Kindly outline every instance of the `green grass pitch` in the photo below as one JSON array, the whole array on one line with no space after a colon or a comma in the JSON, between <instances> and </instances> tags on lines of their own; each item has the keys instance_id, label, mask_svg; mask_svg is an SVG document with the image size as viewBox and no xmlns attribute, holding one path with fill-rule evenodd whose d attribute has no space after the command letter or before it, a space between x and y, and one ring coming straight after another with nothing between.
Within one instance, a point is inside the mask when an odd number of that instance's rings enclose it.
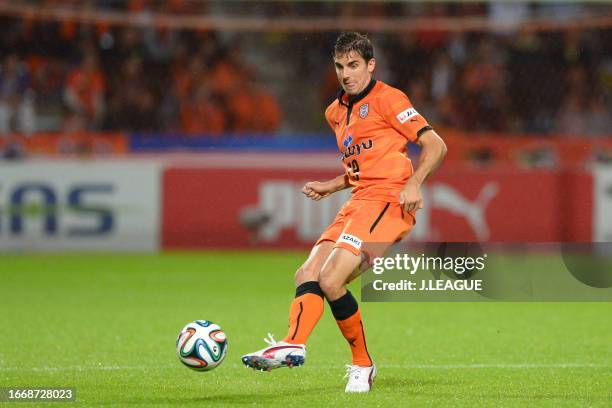
<instances>
[{"instance_id":1,"label":"green grass pitch","mask_svg":"<svg viewBox=\"0 0 612 408\"><path fill-rule=\"evenodd\" d=\"M77 388L77 406L208 406L260 405L265 406L463 406L467 407L544 406L612 406L612 303L366 303L362 307L369 349L380 369L372 392L366 395L344 395L344 365L350 361L350 353L328 309L310 339L306 366L261 373L241 367L240 355L264 347L262 339L269 330L282 339L287 329L287 312L293 293L293 272L306 255L301 252L209 252L150 255L0 255L0 387L33 387L72 386ZM222 366L208 373L195 372L181 365L175 354L175 339L182 326L195 319L207 319L221 324L229 338L229 352Z\"/></svg>"}]
</instances>

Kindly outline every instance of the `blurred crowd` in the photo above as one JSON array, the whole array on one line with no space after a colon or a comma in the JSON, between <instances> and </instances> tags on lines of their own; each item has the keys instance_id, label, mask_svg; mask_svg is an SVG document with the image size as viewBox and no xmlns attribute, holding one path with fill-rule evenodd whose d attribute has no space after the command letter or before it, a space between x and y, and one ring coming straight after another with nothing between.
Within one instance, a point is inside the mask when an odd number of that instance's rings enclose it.
<instances>
[{"instance_id":1,"label":"blurred crowd","mask_svg":"<svg viewBox=\"0 0 612 408\"><path fill-rule=\"evenodd\" d=\"M12 132L29 133L36 131L124 130L135 132L176 132L194 134L240 133L245 132L269 133L277 130L283 115L276 97L259 82L257 71L244 61L237 45L222 41L215 32L175 31L151 28L111 27L101 24L79 24L71 22L41 22L2 17L0 21L0 133Z\"/></svg>"},{"instance_id":2,"label":"blurred crowd","mask_svg":"<svg viewBox=\"0 0 612 408\"><path fill-rule=\"evenodd\" d=\"M330 60L330 46L337 33L254 35L281 45L269 66L281 64L297 80L271 85L266 66L248 64L242 42L225 33L208 30L174 30L156 27L114 26L102 23L83 24L67 20L55 22L0 16L0 133L48 130L122 130L141 132L208 134L256 132L271 133L280 129L297 132L323 129L322 115L310 115L319 121L310 128L302 128L294 117L309 115L306 110L321 112L339 87ZM141 17L153 12L176 15L239 14L254 16L396 16L417 17L478 16L504 23L502 28L476 32L444 32L432 27L417 32L373 34L378 67L376 77L407 91L414 105L434 124L468 131L584 135L612 134L612 29L563 29L537 32L519 29L521 22L530 17L545 16L562 21L594 11L581 4L479 3L420 3L226 2L167 0L92 1L44 0L29 3L80 7L102 11L124 10ZM281 95L309 102L308 94L314 94L317 103L291 111L291 103L280 105Z\"/></svg>"},{"instance_id":3,"label":"blurred crowd","mask_svg":"<svg viewBox=\"0 0 612 408\"><path fill-rule=\"evenodd\" d=\"M414 104L433 124L464 131L549 134L573 136L591 136L612 135L612 27L594 30L570 28L545 31L525 30L520 28L520 23L531 17L546 17L552 21L565 22L588 13L603 13L612 16L612 6L605 6L601 9L593 10L579 4L529 3L514 3L466 4L417 6L414 15L425 14L431 18L453 16L484 16L493 28L480 32L446 32L436 29L433 23L430 28L402 34L376 34L371 36L376 46L377 77L405 90ZM333 91L338 84L332 67L327 71L322 100ZM376 15L377 7L368 10ZM329 56L321 54L321 62ZM399 9L395 15L403 14Z\"/></svg>"},{"instance_id":4,"label":"blurred crowd","mask_svg":"<svg viewBox=\"0 0 612 408\"><path fill-rule=\"evenodd\" d=\"M569 31L553 33L520 32L511 36L480 34L446 36L435 33L389 39L383 58L393 82L406 89L415 106L420 106L431 122L467 131L486 131L524 133L551 133L565 135L612 135L612 63L610 46L612 38L608 32L607 41L597 32Z\"/></svg>"}]
</instances>

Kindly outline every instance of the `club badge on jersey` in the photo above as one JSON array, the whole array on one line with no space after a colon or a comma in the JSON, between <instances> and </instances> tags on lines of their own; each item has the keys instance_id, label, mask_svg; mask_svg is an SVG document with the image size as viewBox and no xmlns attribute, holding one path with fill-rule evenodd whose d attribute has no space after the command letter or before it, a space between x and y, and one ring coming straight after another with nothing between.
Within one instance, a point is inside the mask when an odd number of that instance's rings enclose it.
<instances>
[{"instance_id":1,"label":"club badge on jersey","mask_svg":"<svg viewBox=\"0 0 612 408\"><path fill-rule=\"evenodd\" d=\"M368 115L369 111L369 107L368 103L364 103L366 104L361 105L359 111L359 115L361 119L365 119Z\"/></svg>"}]
</instances>

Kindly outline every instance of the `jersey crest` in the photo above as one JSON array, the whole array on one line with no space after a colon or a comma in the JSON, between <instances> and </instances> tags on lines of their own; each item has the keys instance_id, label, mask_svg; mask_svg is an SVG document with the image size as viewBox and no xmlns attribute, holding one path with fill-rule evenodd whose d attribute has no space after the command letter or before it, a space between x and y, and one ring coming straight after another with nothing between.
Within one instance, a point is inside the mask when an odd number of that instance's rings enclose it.
<instances>
[{"instance_id":1,"label":"jersey crest","mask_svg":"<svg viewBox=\"0 0 612 408\"><path fill-rule=\"evenodd\" d=\"M365 119L368 115L369 111L369 105L370 104L366 103L362 105L361 106L359 110L359 115L361 119Z\"/></svg>"}]
</instances>

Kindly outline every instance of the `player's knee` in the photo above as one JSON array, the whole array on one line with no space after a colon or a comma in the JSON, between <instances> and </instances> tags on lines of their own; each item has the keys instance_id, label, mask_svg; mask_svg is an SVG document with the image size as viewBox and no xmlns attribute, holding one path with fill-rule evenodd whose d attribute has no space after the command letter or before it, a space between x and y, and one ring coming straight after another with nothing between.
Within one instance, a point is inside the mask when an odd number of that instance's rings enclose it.
<instances>
[{"instance_id":1,"label":"player's knee","mask_svg":"<svg viewBox=\"0 0 612 408\"><path fill-rule=\"evenodd\" d=\"M335 299L342 290L344 283L339 281L335 278L331 268L324 267L319 277L319 285L321 288L327 299Z\"/></svg>"},{"instance_id":2,"label":"player's knee","mask_svg":"<svg viewBox=\"0 0 612 408\"><path fill-rule=\"evenodd\" d=\"M304 282L313 281L319 281L319 270L307 265L303 265L299 268L298 268L295 274L295 283L297 287Z\"/></svg>"}]
</instances>

